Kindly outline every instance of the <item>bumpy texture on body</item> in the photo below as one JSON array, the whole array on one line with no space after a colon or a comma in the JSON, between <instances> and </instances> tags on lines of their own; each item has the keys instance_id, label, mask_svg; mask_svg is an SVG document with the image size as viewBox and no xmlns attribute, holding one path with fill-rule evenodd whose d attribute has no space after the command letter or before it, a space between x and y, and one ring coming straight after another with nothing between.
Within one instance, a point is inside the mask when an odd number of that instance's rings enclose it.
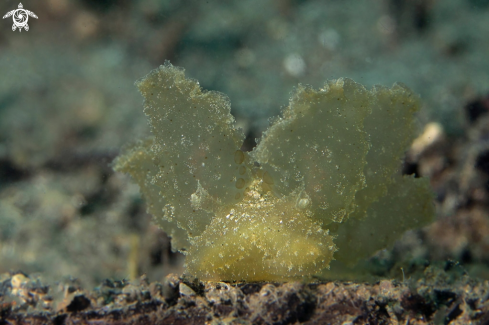
<instances>
[{"instance_id":1,"label":"bumpy texture on body","mask_svg":"<svg viewBox=\"0 0 489 325\"><path fill-rule=\"evenodd\" d=\"M144 98L144 111L149 118L153 137L128 148L115 162L115 169L130 174L138 183L156 222L172 237L172 247L187 254L186 272L203 280L258 281L280 281L314 275L327 267L334 258L348 266L393 243L405 230L425 226L435 213L427 180L400 175L401 158L414 137L413 116L419 106L418 99L407 87L397 84L390 88L376 87L369 91L348 78L329 81L319 90L301 86L297 88L282 116L274 120L253 152L249 153L240 150L244 137L242 131L235 128L228 98L220 93L202 91L197 81L185 78L184 70L166 63L136 83Z\"/></svg>"}]
</instances>

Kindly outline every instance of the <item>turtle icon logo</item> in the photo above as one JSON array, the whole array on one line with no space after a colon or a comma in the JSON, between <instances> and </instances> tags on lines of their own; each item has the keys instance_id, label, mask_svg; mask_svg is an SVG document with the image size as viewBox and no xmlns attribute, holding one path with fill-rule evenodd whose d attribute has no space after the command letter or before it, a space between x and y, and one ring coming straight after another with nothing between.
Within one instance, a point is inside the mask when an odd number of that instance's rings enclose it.
<instances>
[{"instance_id":1,"label":"turtle icon logo","mask_svg":"<svg viewBox=\"0 0 489 325\"><path fill-rule=\"evenodd\" d=\"M22 3L19 3L18 7L19 8L14 10L10 11L3 16L3 19L13 16L13 21L12 30L15 31L18 27L18 29L20 33L23 27L27 32L29 29L29 27L27 23L28 21L28 16L30 16L37 19L39 17L31 11L23 9L23 7Z\"/></svg>"}]
</instances>

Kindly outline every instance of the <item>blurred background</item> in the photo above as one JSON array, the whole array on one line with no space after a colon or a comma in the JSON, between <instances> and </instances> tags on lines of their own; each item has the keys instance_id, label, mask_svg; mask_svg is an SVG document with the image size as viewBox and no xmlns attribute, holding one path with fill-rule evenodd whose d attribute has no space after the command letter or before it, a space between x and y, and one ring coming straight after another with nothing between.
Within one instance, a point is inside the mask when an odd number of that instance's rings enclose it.
<instances>
[{"instance_id":1,"label":"blurred background","mask_svg":"<svg viewBox=\"0 0 489 325\"><path fill-rule=\"evenodd\" d=\"M28 17L29 31L12 31L12 16L0 20L0 273L20 271L40 274L51 282L70 275L92 287L106 278L131 279L146 273L151 280L160 280L169 272L182 273L183 255L172 253L165 233L152 224L136 185L127 177L113 172L110 164L123 145L147 135L150 129L142 110L142 98L133 83L166 60L185 68L187 76L197 79L204 89L221 91L230 97L233 114L247 135L246 148L250 150L272 116L277 115L288 103L289 94L299 82L319 88L328 79L350 77L368 87L378 84L389 86L401 81L421 96L423 108L419 115L419 133L425 135L408 156L404 172L431 177L437 197L438 221L427 230L409 233L391 252L383 252L390 270L405 256L411 266L437 260L459 262L475 276L489 278L486 265L489 260L489 221L487 201L489 165L488 122L483 118L489 105L489 0L230 0L226 1L144 0L24 0L22 5L39 17ZM0 3L0 15L18 8L19 1L5 0Z\"/></svg>"}]
</instances>

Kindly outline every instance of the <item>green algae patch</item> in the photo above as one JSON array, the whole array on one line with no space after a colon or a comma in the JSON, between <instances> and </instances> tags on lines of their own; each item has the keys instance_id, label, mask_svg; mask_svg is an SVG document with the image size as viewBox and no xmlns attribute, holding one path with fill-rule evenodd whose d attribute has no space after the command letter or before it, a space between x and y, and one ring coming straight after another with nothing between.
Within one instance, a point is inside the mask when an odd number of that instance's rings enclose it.
<instances>
[{"instance_id":1,"label":"green algae patch","mask_svg":"<svg viewBox=\"0 0 489 325\"><path fill-rule=\"evenodd\" d=\"M426 180L399 175L401 159L414 136L414 113L419 109L419 99L406 87L396 83L392 88L378 87L369 90L349 79L331 80L318 90L299 85L282 115L274 120L252 153L240 151L245 135L236 127L230 109L229 99L221 93L203 91L196 80L185 78L184 70L166 63L136 83L144 98L144 111L149 119L153 137L126 148L115 164L115 169L130 174L138 183L157 224L172 237L172 248L186 253L186 273L204 280L223 281L282 281L312 276L328 268L332 262L351 265L390 245L407 230L427 225L434 217L433 196Z\"/></svg>"}]
</instances>

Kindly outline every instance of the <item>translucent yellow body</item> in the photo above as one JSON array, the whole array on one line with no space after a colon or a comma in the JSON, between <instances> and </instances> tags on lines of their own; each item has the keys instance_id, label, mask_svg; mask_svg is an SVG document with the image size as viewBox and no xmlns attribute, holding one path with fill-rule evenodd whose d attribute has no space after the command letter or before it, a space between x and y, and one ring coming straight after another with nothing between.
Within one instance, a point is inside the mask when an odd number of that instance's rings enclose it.
<instances>
[{"instance_id":1,"label":"translucent yellow body","mask_svg":"<svg viewBox=\"0 0 489 325\"><path fill-rule=\"evenodd\" d=\"M186 272L203 280L254 281L280 281L310 276L326 268L334 258L346 265L351 265L394 242L406 230L426 225L433 216L432 196L427 180L400 176L399 169L402 157L413 138L413 116L419 105L417 97L406 87L396 84L392 88L376 87L369 91L348 78L328 82L319 90L299 86L281 117L275 119L253 152L249 153L239 150L244 139L243 132L235 128L228 97L216 92L203 92L196 80L186 79L183 70L167 63L136 83L144 98L144 110L150 121L153 137L126 149L114 164L116 169L130 174L138 183L156 222L171 236L173 248L187 253Z\"/></svg>"}]
</instances>

